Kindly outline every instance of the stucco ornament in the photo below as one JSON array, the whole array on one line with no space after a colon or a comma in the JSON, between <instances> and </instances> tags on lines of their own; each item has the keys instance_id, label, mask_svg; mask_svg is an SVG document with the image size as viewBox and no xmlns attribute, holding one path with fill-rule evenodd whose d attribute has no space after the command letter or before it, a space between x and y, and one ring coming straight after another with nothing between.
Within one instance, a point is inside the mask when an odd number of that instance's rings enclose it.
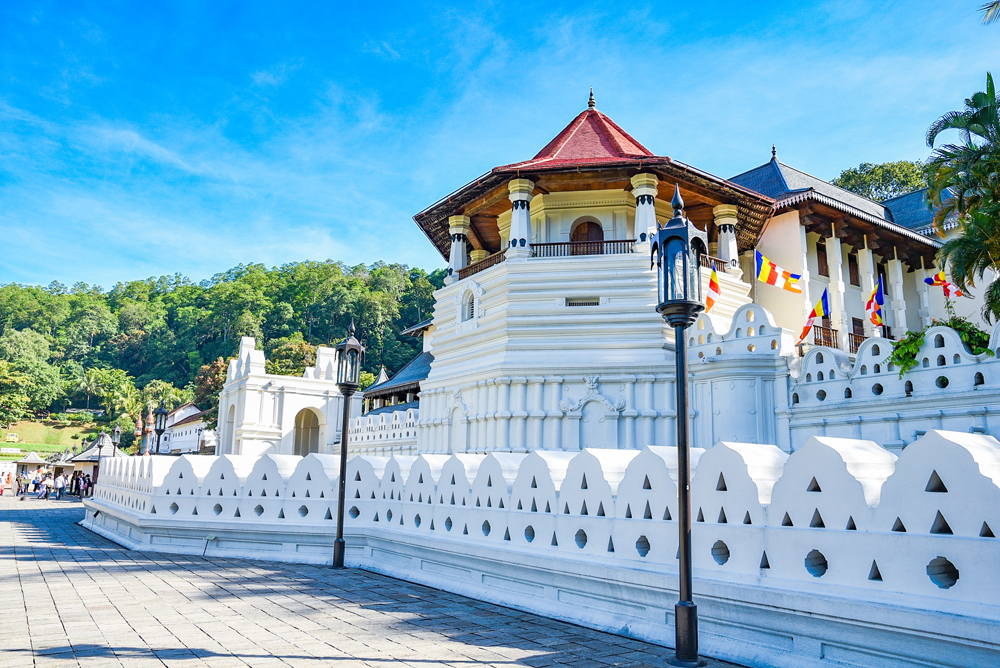
<instances>
[{"instance_id":1,"label":"stucco ornament","mask_svg":"<svg viewBox=\"0 0 1000 668\"><path fill-rule=\"evenodd\" d=\"M484 292L483 288L475 280L469 280L465 290L455 296L454 301L456 330L459 333L476 329L480 318L484 315L486 311L482 304L482 299ZM464 311L466 300L471 295L475 301L475 307L471 318L464 319Z\"/></svg>"},{"instance_id":2,"label":"stucco ornament","mask_svg":"<svg viewBox=\"0 0 1000 668\"><path fill-rule=\"evenodd\" d=\"M626 406L626 397L619 395L613 402L599 391L599 376L584 377L585 383L587 387L587 391L581 398L574 402L568 399L563 399L559 405L560 409L566 412L573 412L581 410L584 405L590 401L597 401L601 403L609 410L621 412Z\"/></svg>"},{"instance_id":3,"label":"stucco ornament","mask_svg":"<svg viewBox=\"0 0 1000 668\"><path fill-rule=\"evenodd\" d=\"M461 390L455 390L452 395L452 402L453 406L458 408L467 416L469 415L472 407L463 401Z\"/></svg>"}]
</instances>

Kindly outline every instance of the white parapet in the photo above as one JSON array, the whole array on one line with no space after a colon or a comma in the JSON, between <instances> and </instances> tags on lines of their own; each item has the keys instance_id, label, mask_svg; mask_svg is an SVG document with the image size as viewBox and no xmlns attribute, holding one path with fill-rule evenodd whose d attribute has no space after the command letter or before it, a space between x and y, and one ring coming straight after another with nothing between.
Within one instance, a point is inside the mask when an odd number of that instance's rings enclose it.
<instances>
[{"instance_id":1,"label":"white parapet","mask_svg":"<svg viewBox=\"0 0 1000 668\"><path fill-rule=\"evenodd\" d=\"M816 436L789 455L773 445L727 442L693 452L692 507L696 594L704 653L754 666L823 666L831 661L860 666L992 665L1000 647L1000 444L986 435L931 430L897 456L871 441ZM677 521L676 448L648 447L640 451L588 449L578 453L551 452L355 457L349 461L345 509L348 564L486 600L669 645L676 597ZM94 498L86 500L85 526L133 549L329 564L337 515L338 461L333 455L107 458Z\"/></svg>"}]
</instances>

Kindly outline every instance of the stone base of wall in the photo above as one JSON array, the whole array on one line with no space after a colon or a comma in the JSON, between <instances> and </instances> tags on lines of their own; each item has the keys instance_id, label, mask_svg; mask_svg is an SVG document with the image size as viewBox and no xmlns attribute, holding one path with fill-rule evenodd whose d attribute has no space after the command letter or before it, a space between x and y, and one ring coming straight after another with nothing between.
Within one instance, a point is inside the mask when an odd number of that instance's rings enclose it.
<instances>
[{"instance_id":1,"label":"stone base of wall","mask_svg":"<svg viewBox=\"0 0 1000 668\"><path fill-rule=\"evenodd\" d=\"M994 606L951 602L944 613L939 600L913 595L887 594L883 602L873 603L868 592L851 588L747 576L719 579L710 571L695 571L695 598L698 605L702 654L751 666L800 668L839 665L872 667L995 665L1000 654L1000 619ZM592 555L543 554L514 546L495 547L401 528L355 527L348 525L346 558L349 565L517 609L671 647L673 643L673 607L676 600L676 567L659 563L628 562ZM335 526L258 522L249 525L231 520L184 523L131 510L98 498L85 500L86 515L81 525L133 550L317 564L330 564Z\"/></svg>"}]
</instances>

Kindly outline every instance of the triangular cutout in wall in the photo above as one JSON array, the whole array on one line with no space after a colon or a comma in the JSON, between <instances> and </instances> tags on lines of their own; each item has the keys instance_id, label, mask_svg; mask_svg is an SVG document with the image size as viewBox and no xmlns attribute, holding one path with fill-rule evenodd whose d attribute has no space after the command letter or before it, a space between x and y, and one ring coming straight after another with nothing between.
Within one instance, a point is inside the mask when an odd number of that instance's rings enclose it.
<instances>
[{"instance_id":1,"label":"triangular cutout in wall","mask_svg":"<svg viewBox=\"0 0 1000 668\"><path fill-rule=\"evenodd\" d=\"M606 516L604 511L603 502L599 502L599 507L597 512L597 516L603 517Z\"/></svg>"},{"instance_id":2,"label":"triangular cutout in wall","mask_svg":"<svg viewBox=\"0 0 1000 668\"><path fill-rule=\"evenodd\" d=\"M531 489L536 489L538 488L538 484L535 480L535 476L531 476Z\"/></svg>"},{"instance_id":3,"label":"triangular cutout in wall","mask_svg":"<svg viewBox=\"0 0 1000 668\"><path fill-rule=\"evenodd\" d=\"M580 513L582 515L589 515L586 502L585 499L582 504L582 507Z\"/></svg>"},{"instance_id":4,"label":"triangular cutout in wall","mask_svg":"<svg viewBox=\"0 0 1000 668\"><path fill-rule=\"evenodd\" d=\"M868 576L868 580L873 581L883 581L882 577L876 562L875 563L874 559Z\"/></svg>"},{"instance_id":5,"label":"triangular cutout in wall","mask_svg":"<svg viewBox=\"0 0 1000 668\"><path fill-rule=\"evenodd\" d=\"M926 493L927 492L946 493L948 491L940 477L935 470L932 473L925 488Z\"/></svg>"},{"instance_id":6,"label":"triangular cutout in wall","mask_svg":"<svg viewBox=\"0 0 1000 668\"><path fill-rule=\"evenodd\" d=\"M857 528L852 516L850 516L846 527L846 530L857 530Z\"/></svg>"},{"instance_id":7,"label":"triangular cutout in wall","mask_svg":"<svg viewBox=\"0 0 1000 668\"><path fill-rule=\"evenodd\" d=\"M324 519L327 520L331 520L333 519L331 510L328 508L325 515Z\"/></svg>"},{"instance_id":8,"label":"triangular cutout in wall","mask_svg":"<svg viewBox=\"0 0 1000 668\"><path fill-rule=\"evenodd\" d=\"M761 569L769 569L770 567L766 552L763 552L759 567Z\"/></svg>"},{"instance_id":9,"label":"triangular cutout in wall","mask_svg":"<svg viewBox=\"0 0 1000 668\"><path fill-rule=\"evenodd\" d=\"M787 512L786 512L781 523L782 526L786 526L789 527L793 526L792 520L791 519Z\"/></svg>"},{"instance_id":10,"label":"triangular cutout in wall","mask_svg":"<svg viewBox=\"0 0 1000 668\"><path fill-rule=\"evenodd\" d=\"M995 536L988 523L984 521L980 533L980 537L985 537L994 538Z\"/></svg>"},{"instance_id":11,"label":"triangular cutout in wall","mask_svg":"<svg viewBox=\"0 0 1000 668\"><path fill-rule=\"evenodd\" d=\"M614 554L615 550L613 540L610 536L607 551Z\"/></svg>"},{"instance_id":12,"label":"triangular cutout in wall","mask_svg":"<svg viewBox=\"0 0 1000 668\"><path fill-rule=\"evenodd\" d=\"M582 477L581 489L585 489L584 490L588 489L588 486L585 473Z\"/></svg>"},{"instance_id":13,"label":"triangular cutout in wall","mask_svg":"<svg viewBox=\"0 0 1000 668\"><path fill-rule=\"evenodd\" d=\"M647 490L651 490L651 487L648 475L644 477L643 489Z\"/></svg>"},{"instance_id":14,"label":"triangular cutout in wall","mask_svg":"<svg viewBox=\"0 0 1000 668\"><path fill-rule=\"evenodd\" d=\"M745 516L743 520L743 524L746 525L752 525L752 520L748 510L747 512L746 510Z\"/></svg>"},{"instance_id":15,"label":"triangular cutout in wall","mask_svg":"<svg viewBox=\"0 0 1000 668\"><path fill-rule=\"evenodd\" d=\"M952 529L944 518L940 511L938 511L929 533L936 534L943 534L952 535L953 533Z\"/></svg>"},{"instance_id":16,"label":"triangular cutout in wall","mask_svg":"<svg viewBox=\"0 0 1000 668\"><path fill-rule=\"evenodd\" d=\"M648 501L647 501L645 506L644 515L644 519L652 519L652 515L650 505Z\"/></svg>"},{"instance_id":17,"label":"triangular cutout in wall","mask_svg":"<svg viewBox=\"0 0 1000 668\"><path fill-rule=\"evenodd\" d=\"M630 508L630 504L627 504L626 512L625 514L625 518L630 519L632 518L632 514Z\"/></svg>"},{"instance_id":18,"label":"triangular cutout in wall","mask_svg":"<svg viewBox=\"0 0 1000 668\"><path fill-rule=\"evenodd\" d=\"M719 478L718 478L716 490L719 491L727 491L727 487L725 479L723 473L720 472Z\"/></svg>"},{"instance_id":19,"label":"triangular cutout in wall","mask_svg":"<svg viewBox=\"0 0 1000 668\"><path fill-rule=\"evenodd\" d=\"M504 540L506 541L510 541L511 539L510 540L509 526L505 531Z\"/></svg>"},{"instance_id":20,"label":"triangular cutout in wall","mask_svg":"<svg viewBox=\"0 0 1000 668\"><path fill-rule=\"evenodd\" d=\"M814 514L811 519L810 524L810 528L825 528L825 524L818 510L819 509L815 509Z\"/></svg>"},{"instance_id":21,"label":"triangular cutout in wall","mask_svg":"<svg viewBox=\"0 0 1000 668\"><path fill-rule=\"evenodd\" d=\"M820 492L822 491L815 477L813 477L807 487L807 492Z\"/></svg>"},{"instance_id":22,"label":"triangular cutout in wall","mask_svg":"<svg viewBox=\"0 0 1000 668\"><path fill-rule=\"evenodd\" d=\"M728 521L725 513L724 508L720 508L720 513L718 518L717 523L724 524L728 523Z\"/></svg>"},{"instance_id":23,"label":"triangular cutout in wall","mask_svg":"<svg viewBox=\"0 0 1000 668\"><path fill-rule=\"evenodd\" d=\"M897 532L907 532L904 525L899 517L897 517L892 528L892 531Z\"/></svg>"},{"instance_id":24,"label":"triangular cutout in wall","mask_svg":"<svg viewBox=\"0 0 1000 668\"><path fill-rule=\"evenodd\" d=\"M668 505L665 509L664 513L663 518L664 521L668 521L672 520L672 518L669 510L669 506Z\"/></svg>"},{"instance_id":25,"label":"triangular cutout in wall","mask_svg":"<svg viewBox=\"0 0 1000 668\"><path fill-rule=\"evenodd\" d=\"M537 512L537 506L536 501L533 497L531 508L531 512Z\"/></svg>"},{"instance_id":26,"label":"triangular cutout in wall","mask_svg":"<svg viewBox=\"0 0 1000 668\"><path fill-rule=\"evenodd\" d=\"M279 509L278 519L284 519L285 517L283 513L283 509Z\"/></svg>"},{"instance_id":27,"label":"triangular cutout in wall","mask_svg":"<svg viewBox=\"0 0 1000 668\"><path fill-rule=\"evenodd\" d=\"M704 516L703 512L701 508L699 508L699 509L696 521L699 522L704 522Z\"/></svg>"}]
</instances>

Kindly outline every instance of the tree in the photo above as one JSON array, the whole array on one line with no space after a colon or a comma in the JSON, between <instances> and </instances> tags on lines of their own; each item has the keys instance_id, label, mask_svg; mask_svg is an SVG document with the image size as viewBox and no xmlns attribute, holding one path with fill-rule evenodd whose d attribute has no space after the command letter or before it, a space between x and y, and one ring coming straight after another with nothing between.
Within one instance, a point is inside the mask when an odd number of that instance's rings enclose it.
<instances>
[{"instance_id":1,"label":"tree","mask_svg":"<svg viewBox=\"0 0 1000 668\"><path fill-rule=\"evenodd\" d=\"M84 392L87 398L86 408L89 410L90 400L92 396L100 396L103 390L100 375L97 369L92 368L86 370L84 374L80 379L78 386L79 391Z\"/></svg>"},{"instance_id":2,"label":"tree","mask_svg":"<svg viewBox=\"0 0 1000 668\"><path fill-rule=\"evenodd\" d=\"M900 161L880 164L862 163L858 167L845 170L831 183L872 200L880 202L927 186L922 164L918 161Z\"/></svg>"},{"instance_id":3,"label":"tree","mask_svg":"<svg viewBox=\"0 0 1000 668\"><path fill-rule=\"evenodd\" d=\"M991 0L993 1L986 2L979 8L982 15L983 24L989 24L1000 20L1000 0Z\"/></svg>"},{"instance_id":4,"label":"tree","mask_svg":"<svg viewBox=\"0 0 1000 668\"><path fill-rule=\"evenodd\" d=\"M15 370L10 362L0 360L0 424L8 425L21 419L27 414L29 401L27 390L30 383L29 378Z\"/></svg>"},{"instance_id":5,"label":"tree","mask_svg":"<svg viewBox=\"0 0 1000 668\"><path fill-rule=\"evenodd\" d=\"M937 209L934 220L938 230L947 217L955 216L958 222L958 235L946 242L939 252L941 264L950 264L954 282L962 289L984 278L989 271L995 276L1000 273L1000 151L1000 105L991 74L987 73L986 91L976 93L966 100L964 110L947 113L932 124L927 133L927 144L932 147L940 133L949 130L959 130L962 142L957 144L947 144L936 149L928 161L929 199ZM994 279L984 293L983 317L988 321L1000 318L1000 281Z\"/></svg>"},{"instance_id":6,"label":"tree","mask_svg":"<svg viewBox=\"0 0 1000 668\"><path fill-rule=\"evenodd\" d=\"M215 428L218 418L219 395L225 383L228 367L228 361L220 357L213 362L202 366L199 370L195 380L195 394L194 401L201 409L210 411L208 423L211 428Z\"/></svg>"},{"instance_id":7,"label":"tree","mask_svg":"<svg viewBox=\"0 0 1000 668\"><path fill-rule=\"evenodd\" d=\"M154 409L162 402L167 410L171 410L190 401L194 398L194 392L186 389L176 388L173 384L160 380L152 380L141 391L142 400L145 406Z\"/></svg>"},{"instance_id":8,"label":"tree","mask_svg":"<svg viewBox=\"0 0 1000 668\"><path fill-rule=\"evenodd\" d=\"M292 336L274 340L270 343L266 351L266 372L271 374L301 376L306 367L314 365L316 361L316 346L305 341L301 332L295 332Z\"/></svg>"}]
</instances>

